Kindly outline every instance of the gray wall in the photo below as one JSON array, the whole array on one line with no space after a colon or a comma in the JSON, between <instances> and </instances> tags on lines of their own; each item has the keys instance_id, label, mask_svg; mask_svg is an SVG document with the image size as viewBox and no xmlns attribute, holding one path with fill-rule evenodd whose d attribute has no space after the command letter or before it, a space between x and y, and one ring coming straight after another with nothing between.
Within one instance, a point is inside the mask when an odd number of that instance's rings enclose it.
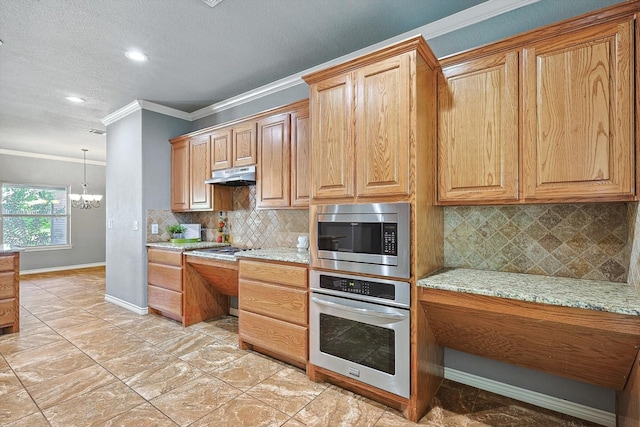
<instances>
[{"instance_id":1,"label":"gray wall","mask_svg":"<svg viewBox=\"0 0 640 427\"><path fill-rule=\"evenodd\" d=\"M188 132L190 124L183 120L144 110L139 110L107 126L107 188L113 196L107 200L107 224L112 224L111 228L107 227L106 252L106 294L142 310L147 307L146 234L146 210L151 208L156 209L170 209L170 146L167 139ZM137 221L137 231L133 224Z\"/></svg>"},{"instance_id":2,"label":"gray wall","mask_svg":"<svg viewBox=\"0 0 640 427\"><path fill-rule=\"evenodd\" d=\"M87 210L71 209L70 226L70 241L72 245L71 249L50 250L26 252L21 253L20 265L21 271L38 270L90 264L100 264L105 262L105 210L103 201L103 207L96 209ZM83 163L34 158L10 155L0 154L0 181L16 183L60 185L67 186L71 185L71 192L81 192L83 179ZM89 192L103 194L106 202L108 198L105 192L105 166L87 164L87 180Z\"/></svg>"}]
</instances>

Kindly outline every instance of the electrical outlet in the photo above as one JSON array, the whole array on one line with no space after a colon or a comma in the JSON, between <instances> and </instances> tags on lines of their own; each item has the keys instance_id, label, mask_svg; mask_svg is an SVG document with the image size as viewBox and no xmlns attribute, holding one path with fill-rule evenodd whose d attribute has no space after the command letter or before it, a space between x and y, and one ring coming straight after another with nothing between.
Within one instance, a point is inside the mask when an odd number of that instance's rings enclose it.
<instances>
[{"instance_id":1,"label":"electrical outlet","mask_svg":"<svg viewBox=\"0 0 640 427\"><path fill-rule=\"evenodd\" d=\"M158 234L159 232L158 228L158 224L155 224L155 223L151 225L151 234Z\"/></svg>"},{"instance_id":2,"label":"electrical outlet","mask_svg":"<svg viewBox=\"0 0 640 427\"><path fill-rule=\"evenodd\" d=\"M134 231L138 231L139 229L139 222L137 221L133 221L133 229Z\"/></svg>"}]
</instances>

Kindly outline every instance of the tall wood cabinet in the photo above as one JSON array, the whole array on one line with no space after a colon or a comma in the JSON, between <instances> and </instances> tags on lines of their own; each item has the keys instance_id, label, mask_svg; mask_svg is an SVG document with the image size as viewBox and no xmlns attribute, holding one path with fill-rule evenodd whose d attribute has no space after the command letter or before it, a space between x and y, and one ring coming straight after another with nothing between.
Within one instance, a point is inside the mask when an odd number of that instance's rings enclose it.
<instances>
[{"instance_id":1,"label":"tall wood cabinet","mask_svg":"<svg viewBox=\"0 0 640 427\"><path fill-rule=\"evenodd\" d=\"M310 149L311 145L310 122L308 102L306 102L291 113L291 207L307 207L309 204L310 194L311 166Z\"/></svg>"},{"instance_id":2,"label":"tall wood cabinet","mask_svg":"<svg viewBox=\"0 0 640 427\"><path fill-rule=\"evenodd\" d=\"M285 207L290 206L291 188L290 181L291 157L290 150L291 143L290 136L290 114L284 113L258 120L258 164L256 180L257 188L257 205L262 208L273 207Z\"/></svg>"},{"instance_id":3,"label":"tall wood cabinet","mask_svg":"<svg viewBox=\"0 0 640 427\"><path fill-rule=\"evenodd\" d=\"M20 256L19 252L0 252L0 335L6 332L11 333L19 332L20 328L20 311L19 298L20 294L19 289L19 266Z\"/></svg>"},{"instance_id":4,"label":"tall wood cabinet","mask_svg":"<svg viewBox=\"0 0 640 427\"><path fill-rule=\"evenodd\" d=\"M211 177L211 141L209 135L197 135L192 137L182 136L171 140L171 210L176 212L195 211L225 211L233 209L233 188L215 185L205 184L205 180Z\"/></svg>"},{"instance_id":5,"label":"tall wood cabinet","mask_svg":"<svg viewBox=\"0 0 640 427\"><path fill-rule=\"evenodd\" d=\"M537 203L560 202L619 201L634 200L636 192L634 122L634 20L631 11L626 13L601 14L601 21L584 18L572 23L549 27L443 60L438 90L439 202L443 204Z\"/></svg>"},{"instance_id":6,"label":"tall wood cabinet","mask_svg":"<svg viewBox=\"0 0 640 427\"><path fill-rule=\"evenodd\" d=\"M335 74L319 72L303 78L310 84L310 102L312 113L312 199L345 199L393 196L406 199L409 195L409 164L412 127L410 110L415 107L416 96L414 83L415 71L414 53L408 52L399 52L383 58L377 58L356 68Z\"/></svg>"}]
</instances>

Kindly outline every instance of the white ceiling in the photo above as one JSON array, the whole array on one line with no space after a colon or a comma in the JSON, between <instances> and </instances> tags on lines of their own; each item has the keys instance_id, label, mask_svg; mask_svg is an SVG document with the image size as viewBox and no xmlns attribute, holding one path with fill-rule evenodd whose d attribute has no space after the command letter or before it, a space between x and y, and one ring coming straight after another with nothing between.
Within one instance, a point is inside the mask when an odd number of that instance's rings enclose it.
<instances>
[{"instance_id":1,"label":"white ceiling","mask_svg":"<svg viewBox=\"0 0 640 427\"><path fill-rule=\"evenodd\" d=\"M88 148L87 159L104 161L106 137L89 133L92 128L104 130L101 119L135 100L146 100L189 113L382 41L484 2L484 0L225 0L213 9L200 0L0 0L0 115L0 149L82 158L81 148ZM145 63L134 63L124 56L125 51L134 48L144 51L150 59ZM87 99L84 104L72 104L64 99L70 94ZM491 0L505 3L517 0Z\"/></svg>"}]
</instances>

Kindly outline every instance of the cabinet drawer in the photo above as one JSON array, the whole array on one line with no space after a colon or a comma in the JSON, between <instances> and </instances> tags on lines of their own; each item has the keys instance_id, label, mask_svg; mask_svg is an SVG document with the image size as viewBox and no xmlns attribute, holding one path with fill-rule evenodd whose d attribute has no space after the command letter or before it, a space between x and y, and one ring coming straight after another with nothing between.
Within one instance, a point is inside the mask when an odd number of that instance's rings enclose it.
<instances>
[{"instance_id":1,"label":"cabinet drawer","mask_svg":"<svg viewBox=\"0 0 640 427\"><path fill-rule=\"evenodd\" d=\"M171 251L154 249L150 248L148 251L148 262L153 263L171 265L179 267L183 266L182 265L182 252Z\"/></svg>"},{"instance_id":2,"label":"cabinet drawer","mask_svg":"<svg viewBox=\"0 0 640 427\"><path fill-rule=\"evenodd\" d=\"M0 256L0 271L14 271L15 269L15 258L14 254L9 256Z\"/></svg>"},{"instance_id":3,"label":"cabinet drawer","mask_svg":"<svg viewBox=\"0 0 640 427\"><path fill-rule=\"evenodd\" d=\"M182 290L182 268L167 265L148 263L148 282L149 284L176 291L181 292Z\"/></svg>"},{"instance_id":4,"label":"cabinet drawer","mask_svg":"<svg viewBox=\"0 0 640 427\"><path fill-rule=\"evenodd\" d=\"M296 361L303 363L307 362L307 352L308 347L307 336L307 328L252 313L240 309L239 314L239 334L241 339L246 342L273 352L284 355Z\"/></svg>"},{"instance_id":5,"label":"cabinet drawer","mask_svg":"<svg viewBox=\"0 0 640 427\"><path fill-rule=\"evenodd\" d=\"M182 293L150 285L148 288L148 306L159 311L172 313L178 316L182 316Z\"/></svg>"},{"instance_id":6,"label":"cabinet drawer","mask_svg":"<svg viewBox=\"0 0 640 427\"><path fill-rule=\"evenodd\" d=\"M307 288L307 268L291 265L275 264L271 263L242 260L240 262L240 279L252 279L264 282L269 282L303 288Z\"/></svg>"},{"instance_id":7,"label":"cabinet drawer","mask_svg":"<svg viewBox=\"0 0 640 427\"><path fill-rule=\"evenodd\" d=\"M0 275L0 299L11 298L15 297L14 292L14 272L2 272Z\"/></svg>"},{"instance_id":8,"label":"cabinet drawer","mask_svg":"<svg viewBox=\"0 0 640 427\"><path fill-rule=\"evenodd\" d=\"M14 298L9 299L0 301L0 327L4 327L6 326L13 325L15 320L15 315Z\"/></svg>"},{"instance_id":9,"label":"cabinet drawer","mask_svg":"<svg viewBox=\"0 0 640 427\"><path fill-rule=\"evenodd\" d=\"M304 290L295 289L274 285L265 284L243 279L239 283L239 308L245 310L265 315L286 321L296 323L303 326L307 326L307 292Z\"/></svg>"}]
</instances>

